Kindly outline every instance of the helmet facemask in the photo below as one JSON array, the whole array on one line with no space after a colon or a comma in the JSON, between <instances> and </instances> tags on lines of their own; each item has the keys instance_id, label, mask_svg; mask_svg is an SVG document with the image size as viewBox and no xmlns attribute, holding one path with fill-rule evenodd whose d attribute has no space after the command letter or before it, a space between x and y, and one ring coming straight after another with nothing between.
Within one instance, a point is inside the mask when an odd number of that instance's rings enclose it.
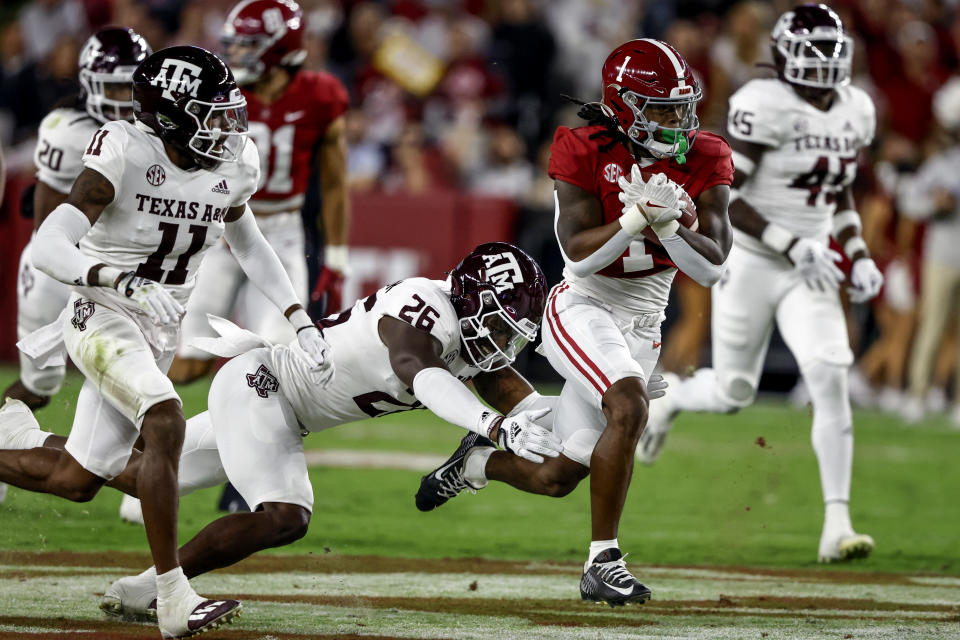
<instances>
[{"instance_id":1,"label":"helmet facemask","mask_svg":"<svg viewBox=\"0 0 960 640\"><path fill-rule=\"evenodd\" d=\"M619 93L624 103L633 112L633 124L624 132L632 141L647 150L656 158L675 158L679 164L684 164L686 160L685 154L692 147L699 130L699 120L696 114L696 104L702 97L702 92L699 87L684 86L673 88L671 98L644 97L630 90L620 89Z\"/></svg>"},{"instance_id":2,"label":"helmet facemask","mask_svg":"<svg viewBox=\"0 0 960 640\"><path fill-rule=\"evenodd\" d=\"M248 126L246 101L238 89L233 89L228 98L221 102L211 102L194 99L188 100L183 111L196 122L197 129L186 145L186 151L192 155L200 167L210 170L223 162L236 162L240 160L248 135ZM161 127L176 126L176 125L161 115L158 119Z\"/></svg>"},{"instance_id":3,"label":"helmet facemask","mask_svg":"<svg viewBox=\"0 0 960 640\"><path fill-rule=\"evenodd\" d=\"M776 38L775 44L776 50L783 58L783 79L792 84L821 89L832 89L847 85L851 78L854 44L852 38L833 28L817 27L810 34L798 35L785 31Z\"/></svg>"},{"instance_id":4,"label":"helmet facemask","mask_svg":"<svg viewBox=\"0 0 960 640\"><path fill-rule=\"evenodd\" d=\"M261 35L243 36L224 34L221 38L221 46L238 85L245 86L256 82L262 75L265 69L265 65L262 59L263 55L274 43L279 37L269 37Z\"/></svg>"},{"instance_id":5,"label":"helmet facemask","mask_svg":"<svg viewBox=\"0 0 960 640\"><path fill-rule=\"evenodd\" d=\"M468 362L482 371L489 372L509 366L528 343L536 339L538 328L536 323L527 318L516 320L501 306L494 292L488 289L481 291L479 295L481 303L476 314L460 317L460 332Z\"/></svg>"},{"instance_id":6,"label":"helmet facemask","mask_svg":"<svg viewBox=\"0 0 960 640\"><path fill-rule=\"evenodd\" d=\"M90 116L102 123L118 120L134 121L132 94L132 80L135 67L118 67L112 72L96 72L83 68L79 73L79 80L85 94L85 102L86 110ZM121 95L126 99L117 99Z\"/></svg>"}]
</instances>

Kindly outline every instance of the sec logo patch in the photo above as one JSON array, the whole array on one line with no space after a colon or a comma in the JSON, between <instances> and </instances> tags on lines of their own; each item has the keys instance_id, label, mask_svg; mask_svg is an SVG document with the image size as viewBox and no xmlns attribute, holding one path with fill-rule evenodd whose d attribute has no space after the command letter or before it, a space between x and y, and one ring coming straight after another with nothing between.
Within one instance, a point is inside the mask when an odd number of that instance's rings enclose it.
<instances>
[{"instance_id":1,"label":"sec logo patch","mask_svg":"<svg viewBox=\"0 0 960 640\"><path fill-rule=\"evenodd\" d=\"M609 163L604 167L603 172L604 178L609 182L616 184L618 179L623 175L623 171L619 165L615 163Z\"/></svg>"},{"instance_id":2,"label":"sec logo patch","mask_svg":"<svg viewBox=\"0 0 960 640\"><path fill-rule=\"evenodd\" d=\"M165 180L165 171L160 165L156 164L150 166L146 172L146 179L151 185L156 187L162 185Z\"/></svg>"}]
</instances>

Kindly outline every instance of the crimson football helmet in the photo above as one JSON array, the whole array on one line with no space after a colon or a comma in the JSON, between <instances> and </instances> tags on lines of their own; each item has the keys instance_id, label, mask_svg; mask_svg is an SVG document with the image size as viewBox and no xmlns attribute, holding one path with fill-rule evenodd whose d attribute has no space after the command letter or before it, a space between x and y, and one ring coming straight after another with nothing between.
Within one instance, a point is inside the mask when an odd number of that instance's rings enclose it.
<instances>
[{"instance_id":1,"label":"crimson football helmet","mask_svg":"<svg viewBox=\"0 0 960 640\"><path fill-rule=\"evenodd\" d=\"M785 13L777 20L771 35L771 47L775 65L781 78L788 83L819 89L833 89L850 83L854 43L846 33L838 14L824 4L803 4Z\"/></svg>"},{"instance_id":2,"label":"crimson football helmet","mask_svg":"<svg viewBox=\"0 0 960 640\"><path fill-rule=\"evenodd\" d=\"M536 261L519 248L504 242L480 244L448 274L451 285L451 300L459 319L461 337L466 362L483 371L493 371L510 365L526 344L536 338L544 310L547 294L546 278Z\"/></svg>"},{"instance_id":3,"label":"crimson football helmet","mask_svg":"<svg viewBox=\"0 0 960 640\"><path fill-rule=\"evenodd\" d=\"M301 7L293 0L242 0L230 11L221 34L221 42L238 84L247 85L259 79L265 71L278 66L298 66L303 63L307 53L303 46L304 22Z\"/></svg>"},{"instance_id":4,"label":"crimson football helmet","mask_svg":"<svg viewBox=\"0 0 960 640\"><path fill-rule=\"evenodd\" d=\"M136 119L148 126L165 142L191 157L199 167L209 170L224 162L234 162L240 159L248 134L246 102L237 85L230 70L218 56L202 48L193 46L173 46L154 53L138 66L133 76L133 106Z\"/></svg>"},{"instance_id":5,"label":"crimson football helmet","mask_svg":"<svg viewBox=\"0 0 960 640\"><path fill-rule=\"evenodd\" d=\"M685 155L693 145L699 129L699 121L696 114L696 104L702 97L702 91L689 65L677 50L667 43L655 39L646 38L629 41L615 49L607 58L602 69L602 108L606 114L616 120L619 128L631 140L648 151L656 158L676 158L679 163L685 162Z\"/></svg>"},{"instance_id":6,"label":"crimson football helmet","mask_svg":"<svg viewBox=\"0 0 960 640\"><path fill-rule=\"evenodd\" d=\"M130 28L106 27L93 34L85 43L79 56L79 81L82 88L86 111L92 117L102 123L112 120L124 120L133 121L132 85L133 73L137 66L153 52L143 37ZM117 99L116 94L123 94L123 99Z\"/></svg>"}]
</instances>

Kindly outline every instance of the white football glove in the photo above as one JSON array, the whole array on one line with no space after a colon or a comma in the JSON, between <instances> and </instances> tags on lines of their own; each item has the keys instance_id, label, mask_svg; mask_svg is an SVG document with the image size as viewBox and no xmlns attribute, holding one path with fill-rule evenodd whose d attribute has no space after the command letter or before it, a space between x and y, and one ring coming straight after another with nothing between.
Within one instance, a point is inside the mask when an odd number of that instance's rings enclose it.
<instances>
[{"instance_id":1,"label":"white football glove","mask_svg":"<svg viewBox=\"0 0 960 640\"><path fill-rule=\"evenodd\" d=\"M666 390L669 385L662 375L658 374L653 374L647 382L647 391L649 400L660 398L666 395Z\"/></svg>"},{"instance_id":2,"label":"white football glove","mask_svg":"<svg viewBox=\"0 0 960 640\"><path fill-rule=\"evenodd\" d=\"M623 204L622 213L626 213L629 208L636 206L643 198L646 185L641 172L639 165L635 164L631 168L630 181L624 176L618 177L617 182L621 189L621 193L617 196Z\"/></svg>"},{"instance_id":3,"label":"white football glove","mask_svg":"<svg viewBox=\"0 0 960 640\"><path fill-rule=\"evenodd\" d=\"M868 257L864 257L855 261L852 266L848 291L851 302L860 303L873 299L880 291L884 282L884 277L872 259Z\"/></svg>"},{"instance_id":4,"label":"white football glove","mask_svg":"<svg viewBox=\"0 0 960 640\"><path fill-rule=\"evenodd\" d=\"M662 224L675 220L681 216L678 186L664 174L660 173L653 176L647 181L642 198L639 202L640 209L651 225Z\"/></svg>"},{"instance_id":5,"label":"white football glove","mask_svg":"<svg viewBox=\"0 0 960 640\"><path fill-rule=\"evenodd\" d=\"M810 288L824 291L830 288L837 289L840 283L844 278L843 272L837 267L836 263L842 260L842 256L825 245L808 238L799 238L787 252L788 257L794 265L795 269Z\"/></svg>"},{"instance_id":6,"label":"white football glove","mask_svg":"<svg viewBox=\"0 0 960 640\"><path fill-rule=\"evenodd\" d=\"M522 458L535 463L542 463L545 457L557 457L563 450L562 443L551 430L539 426L534 422L550 412L549 408L541 409L524 411L512 417L505 417L499 425L499 432L497 438L498 445L503 449L509 451Z\"/></svg>"},{"instance_id":7,"label":"white football glove","mask_svg":"<svg viewBox=\"0 0 960 640\"><path fill-rule=\"evenodd\" d=\"M335 370L332 358L330 356L330 346L324 339L319 329L314 324L300 328L297 332L297 337L299 345L306 354L310 365L309 369L315 382L322 387L326 387L332 381Z\"/></svg>"},{"instance_id":8,"label":"white football glove","mask_svg":"<svg viewBox=\"0 0 960 640\"><path fill-rule=\"evenodd\" d=\"M177 324L185 312L184 308L171 294L168 290L156 282L136 275L132 270L124 273L117 279L115 287L117 291L137 304L140 308L153 322L161 324Z\"/></svg>"}]
</instances>

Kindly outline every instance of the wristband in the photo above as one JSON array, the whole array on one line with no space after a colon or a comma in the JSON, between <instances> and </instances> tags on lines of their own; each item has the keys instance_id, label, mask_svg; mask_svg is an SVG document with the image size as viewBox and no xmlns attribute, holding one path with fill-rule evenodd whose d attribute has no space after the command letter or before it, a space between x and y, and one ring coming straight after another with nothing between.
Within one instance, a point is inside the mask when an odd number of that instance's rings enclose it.
<instances>
[{"instance_id":1,"label":"wristband","mask_svg":"<svg viewBox=\"0 0 960 640\"><path fill-rule=\"evenodd\" d=\"M678 221L675 219L667 222L651 224L651 228L659 238L664 238L676 235L680 225Z\"/></svg>"},{"instance_id":2,"label":"wristband","mask_svg":"<svg viewBox=\"0 0 960 640\"><path fill-rule=\"evenodd\" d=\"M844 245L844 252L848 258L852 258L855 253L861 250L868 254L868 248L861 235L853 235Z\"/></svg>"},{"instance_id":3,"label":"wristband","mask_svg":"<svg viewBox=\"0 0 960 640\"><path fill-rule=\"evenodd\" d=\"M485 435L490 439L496 441L493 434L496 429L500 426L504 419L503 416L493 411L484 411L479 420L477 432Z\"/></svg>"},{"instance_id":4,"label":"wristband","mask_svg":"<svg viewBox=\"0 0 960 640\"><path fill-rule=\"evenodd\" d=\"M765 244L779 253L786 253L790 246L795 240L795 236L785 229L772 223L768 223L760 236L760 240Z\"/></svg>"},{"instance_id":5,"label":"wristband","mask_svg":"<svg viewBox=\"0 0 960 640\"><path fill-rule=\"evenodd\" d=\"M618 219L621 226L627 233L634 236L639 235L649 224L646 218L640 210L639 206L635 204L631 207L625 209L627 210Z\"/></svg>"},{"instance_id":6,"label":"wristband","mask_svg":"<svg viewBox=\"0 0 960 640\"><path fill-rule=\"evenodd\" d=\"M832 235L835 239L844 230L850 227L854 227L858 236L862 229L862 223L859 215L855 210L847 209L836 213L832 219Z\"/></svg>"},{"instance_id":7,"label":"wristband","mask_svg":"<svg viewBox=\"0 0 960 640\"><path fill-rule=\"evenodd\" d=\"M324 266L329 268L342 274L346 274L348 266L348 256L349 250L346 245L326 245L324 249Z\"/></svg>"}]
</instances>

